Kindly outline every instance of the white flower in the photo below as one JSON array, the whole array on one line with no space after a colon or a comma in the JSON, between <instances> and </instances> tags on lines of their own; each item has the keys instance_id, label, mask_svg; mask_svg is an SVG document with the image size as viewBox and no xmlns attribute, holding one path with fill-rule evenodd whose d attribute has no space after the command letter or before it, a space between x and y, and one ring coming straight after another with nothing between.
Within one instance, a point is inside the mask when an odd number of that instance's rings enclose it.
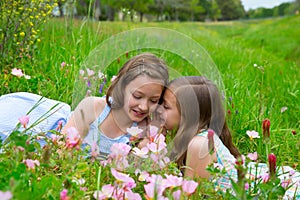
<instances>
[{"instance_id":1,"label":"white flower","mask_svg":"<svg viewBox=\"0 0 300 200\"><path fill-rule=\"evenodd\" d=\"M130 127L132 128L127 128L127 132L132 136L135 137L143 131L144 130L137 128L139 127Z\"/></svg>"},{"instance_id":2,"label":"white flower","mask_svg":"<svg viewBox=\"0 0 300 200\"><path fill-rule=\"evenodd\" d=\"M259 133L254 130L250 131L248 131L250 130L246 131L246 133L250 138L251 140L255 138L260 138Z\"/></svg>"},{"instance_id":3,"label":"white flower","mask_svg":"<svg viewBox=\"0 0 300 200\"><path fill-rule=\"evenodd\" d=\"M285 106L283 107L282 107L280 111L281 111L282 114L284 112L289 108Z\"/></svg>"},{"instance_id":4,"label":"white flower","mask_svg":"<svg viewBox=\"0 0 300 200\"><path fill-rule=\"evenodd\" d=\"M136 147L135 146L132 150L132 153L137 156L142 158L146 158L148 157L147 153L148 155L149 149L146 147L142 147L144 148L140 149Z\"/></svg>"}]
</instances>

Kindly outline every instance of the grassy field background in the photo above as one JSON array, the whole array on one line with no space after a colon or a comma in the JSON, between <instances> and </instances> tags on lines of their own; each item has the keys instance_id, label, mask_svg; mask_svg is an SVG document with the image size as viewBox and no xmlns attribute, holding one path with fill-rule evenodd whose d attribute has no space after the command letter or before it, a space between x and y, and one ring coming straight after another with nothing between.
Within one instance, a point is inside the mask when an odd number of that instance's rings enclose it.
<instances>
[{"instance_id":1,"label":"grassy field background","mask_svg":"<svg viewBox=\"0 0 300 200\"><path fill-rule=\"evenodd\" d=\"M250 141L246 134L246 130L257 130L262 137L262 119L269 118L271 122L271 151L277 155L279 164L289 165L299 169L300 147L300 121L299 117L300 109L300 85L299 81L300 75L300 16L292 16L292 17L256 20L210 23L139 23L117 22L97 22L66 19L53 19L44 25L40 43L32 61L22 61L18 67L32 78L28 79L15 77L10 74L10 69L4 68L1 74L1 84L0 94L22 91L32 92L43 96L72 104L72 98L74 87L74 79L79 72L81 62L87 57L90 52L104 40L120 32L142 27L158 27L176 30L191 37L205 48L219 69L226 89L227 119L233 135L234 142L243 154L256 151L260 153L264 152L261 141ZM188 75L193 75L177 56L168 54L168 64L179 68ZM116 60L112 65L117 69L128 59L125 55L120 58L120 63ZM281 112L282 107L287 107L287 111ZM260 156L261 161L265 161L265 156ZM67 63L65 67L60 66L62 62ZM110 72L110 77L115 72ZM292 134L293 129L297 134Z\"/></svg>"}]
</instances>

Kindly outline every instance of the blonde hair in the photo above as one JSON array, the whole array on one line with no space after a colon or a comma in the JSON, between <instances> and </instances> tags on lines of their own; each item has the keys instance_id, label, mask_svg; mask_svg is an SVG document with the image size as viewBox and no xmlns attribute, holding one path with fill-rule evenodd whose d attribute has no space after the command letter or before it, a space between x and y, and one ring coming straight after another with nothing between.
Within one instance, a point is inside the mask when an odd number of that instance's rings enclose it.
<instances>
[{"instance_id":1,"label":"blonde hair","mask_svg":"<svg viewBox=\"0 0 300 200\"><path fill-rule=\"evenodd\" d=\"M134 57L127 61L119 71L111 85L108 89L106 96L106 101L108 105L112 108L116 109L121 108L124 104L124 95L125 87L132 81L139 76L144 75L148 76L151 78L163 81L165 87L168 83L169 75L167 66L165 62L157 57L153 54L149 53L143 53ZM113 100L112 104L109 100L111 96Z\"/></svg>"},{"instance_id":2,"label":"blonde hair","mask_svg":"<svg viewBox=\"0 0 300 200\"><path fill-rule=\"evenodd\" d=\"M226 123L225 116L225 111L224 111L220 95L218 89L214 83L203 76L188 76L175 79L171 81L168 87L175 95L178 109L181 115L180 123L174 140L174 146L171 155L176 161L180 168L185 165L186 154L188 145L194 136L197 135L199 130L208 128L213 129L225 145L235 157L239 156L240 154L236 147L233 144L231 135Z\"/></svg>"}]
</instances>

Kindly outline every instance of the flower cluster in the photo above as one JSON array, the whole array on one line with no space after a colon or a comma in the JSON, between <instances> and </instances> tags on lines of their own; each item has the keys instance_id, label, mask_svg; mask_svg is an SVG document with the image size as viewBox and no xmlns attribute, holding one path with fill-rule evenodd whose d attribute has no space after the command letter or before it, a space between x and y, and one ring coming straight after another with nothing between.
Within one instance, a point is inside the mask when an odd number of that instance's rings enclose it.
<instances>
[{"instance_id":1,"label":"flower cluster","mask_svg":"<svg viewBox=\"0 0 300 200\"><path fill-rule=\"evenodd\" d=\"M22 60L23 58L27 58L31 59L33 50L36 48L34 45L42 40L39 36L40 31L39 27L47 21L52 12L53 8L57 6L57 0L34 0L30 1L24 0L17 1L11 0L6 0L1 3L0 12L0 22L2 29L0 29L0 50L3 64L9 64L13 65L17 60Z\"/></svg>"},{"instance_id":2,"label":"flower cluster","mask_svg":"<svg viewBox=\"0 0 300 200\"><path fill-rule=\"evenodd\" d=\"M105 75L100 71L97 73L93 70L89 68L86 68L86 70L81 69L80 71L79 69L80 79L84 84L82 90L87 92L85 96L96 95L94 96L101 95L102 95L104 91L104 87L107 82L107 79Z\"/></svg>"}]
</instances>

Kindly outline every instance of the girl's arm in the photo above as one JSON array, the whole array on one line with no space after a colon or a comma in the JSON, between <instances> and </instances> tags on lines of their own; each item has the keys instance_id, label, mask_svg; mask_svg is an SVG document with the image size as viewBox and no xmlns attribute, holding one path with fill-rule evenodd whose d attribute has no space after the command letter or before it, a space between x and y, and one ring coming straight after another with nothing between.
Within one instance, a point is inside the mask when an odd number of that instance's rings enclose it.
<instances>
[{"instance_id":1,"label":"girl's arm","mask_svg":"<svg viewBox=\"0 0 300 200\"><path fill-rule=\"evenodd\" d=\"M186 163L185 176L191 177L192 178L196 177L205 178L209 178L210 174L206 169L208 165L216 161L217 160L216 155L216 153L210 154L208 148L208 140L206 137L200 136L195 136L191 141L188 146L187 152Z\"/></svg>"},{"instance_id":2,"label":"girl's arm","mask_svg":"<svg viewBox=\"0 0 300 200\"><path fill-rule=\"evenodd\" d=\"M103 110L106 104L105 98L95 97L87 97L82 100L75 109L65 126L63 127L62 132L62 133L66 133L68 128L71 127L75 127L78 131L81 137L81 138L85 138L89 130L89 128L90 124L94 122L99 115Z\"/></svg>"}]
</instances>

